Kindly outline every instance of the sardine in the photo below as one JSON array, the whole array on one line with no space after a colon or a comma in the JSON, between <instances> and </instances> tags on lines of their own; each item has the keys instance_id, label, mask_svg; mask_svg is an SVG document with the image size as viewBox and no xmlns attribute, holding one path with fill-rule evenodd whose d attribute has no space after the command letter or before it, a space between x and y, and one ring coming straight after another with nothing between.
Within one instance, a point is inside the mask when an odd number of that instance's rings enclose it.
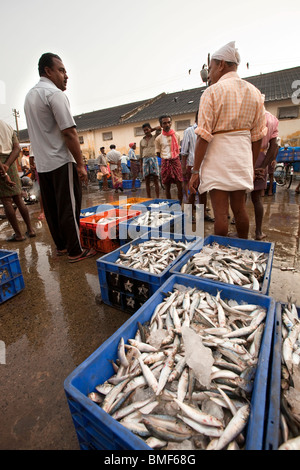
<instances>
[{"instance_id":1,"label":"sardine","mask_svg":"<svg viewBox=\"0 0 300 470\"><path fill-rule=\"evenodd\" d=\"M242 432L246 425L249 417L250 411L250 405L245 405L241 408L240 408L230 421L226 427L224 431L220 437L218 442L214 450L221 450L225 447L232 441Z\"/></svg>"}]
</instances>

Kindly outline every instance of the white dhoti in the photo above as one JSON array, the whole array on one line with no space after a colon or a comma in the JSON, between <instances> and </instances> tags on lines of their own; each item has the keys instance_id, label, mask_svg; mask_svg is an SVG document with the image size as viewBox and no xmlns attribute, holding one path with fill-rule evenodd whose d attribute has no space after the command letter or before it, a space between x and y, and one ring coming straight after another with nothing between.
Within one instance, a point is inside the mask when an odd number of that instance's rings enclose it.
<instances>
[{"instance_id":1,"label":"white dhoti","mask_svg":"<svg viewBox=\"0 0 300 470\"><path fill-rule=\"evenodd\" d=\"M199 192L202 193L215 189L226 191L246 190L247 193L253 191L253 178L254 174L251 138L250 131L246 130L237 131L217 134L214 135L213 139L209 144L203 161L201 165L199 174L200 178Z\"/></svg>"}]
</instances>

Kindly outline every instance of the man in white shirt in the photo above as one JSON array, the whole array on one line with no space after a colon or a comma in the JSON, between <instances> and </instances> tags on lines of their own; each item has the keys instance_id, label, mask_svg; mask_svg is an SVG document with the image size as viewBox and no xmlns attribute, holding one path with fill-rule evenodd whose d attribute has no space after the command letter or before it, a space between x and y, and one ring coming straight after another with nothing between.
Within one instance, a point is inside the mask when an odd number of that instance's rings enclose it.
<instances>
[{"instance_id":1,"label":"man in white shirt","mask_svg":"<svg viewBox=\"0 0 300 470\"><path fill-rule=\"evenodd\" d=\"M122 154L118 151L116 150L116 146L113 144L110 145L110 151L106 155L108 163L109 161L112 178L112 180L113 186L117 194L118 190L122 191L123 193L123 187L121 166L121 162Z\"/></svg>"},{"instance_id":2,"label":"man in white shirt","mask_svg":"<svg viewBox=\"0 0 300 470\"><path fill-rule=\"evenodd\" d=\"M28 149L24 147L22 151L23 155L21 159L21 168L22 170L24 175L27 173L30 168L29 153Z\"/></svg>"},{"instance_id":3,"label":"man in white shirt","mask_svg":"<svg viewBox=\"0 0 300 470\"><path fill-rule=\"evenodd\" d=\"M62 60L55 54L47 53L42 55L39 61L39 70L40 80L27 94L24 106L29 135L35 158L46 219L57 250L57 255L68 253L69 261L76 262L95 255L96 250L83 250L81 246L79 229L81 200L81 182L87 183L87 175L81 151L75 122L72 116L68 99L64 93L66 89L68 77Z\"/></svg>"}]
</instances>

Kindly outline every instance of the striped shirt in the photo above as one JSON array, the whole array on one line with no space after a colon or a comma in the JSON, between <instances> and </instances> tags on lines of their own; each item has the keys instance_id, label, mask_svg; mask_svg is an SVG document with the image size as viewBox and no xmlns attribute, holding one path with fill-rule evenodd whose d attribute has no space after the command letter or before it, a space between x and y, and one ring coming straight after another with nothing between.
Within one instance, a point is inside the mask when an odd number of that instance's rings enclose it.
<instances>
[{"instance_id":1,"label":"striped shirt","mask_svg":"<svg viewBox=\"0 0 300 470\"><path fill-rule=\"evenodd\" d=\"M245 80L241 79L236 72L229 72L222 76L217 83L213 84L205 90L201 97L199 108L198 126L195 132L209 143L213 138L213 133L220 132L249 129L251 134L251 141L254 142L259 140L265 136L267 132L264 103L264 97L257 88Z\"/></svg>"},{"instance_id":2,"label":"striped shirt","mask_svg":"<svg viewBox=\"0 0 300 470\"><path fill-rule=\"evenodd\" d=\"M131 148L130 147L128 154L129 159L132 160L138 160L137 155L136 157L135 151Z\"/></svg>"},{"instance_id":3,"label":"striped shirt","mask_svg":"<svg viewBox=\"0 0 300 470\"><path fill-rule=\"evenodd\" d=\"M181 145L181 155L185 155L188 157L186 163L187 166L193 166L194 162L195 145L197 136L195 132L196 127L197 129L197 124L195 123L194 125L189 127L184 131L182 144Z\"/></svg>"}]
</instances>

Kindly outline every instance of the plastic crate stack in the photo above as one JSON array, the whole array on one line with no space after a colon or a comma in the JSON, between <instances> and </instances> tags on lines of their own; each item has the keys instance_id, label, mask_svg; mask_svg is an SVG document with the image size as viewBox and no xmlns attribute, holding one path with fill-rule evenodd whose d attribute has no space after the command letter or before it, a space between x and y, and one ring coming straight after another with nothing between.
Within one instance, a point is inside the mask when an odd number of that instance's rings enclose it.
<instances>
[{"instance_id":1,"label":"plastic crate stack","mask_svg":"<svg viewBox=\"0 0 300 470\"><path fill-rule=\"evenodd\" d=\"M109 288L113 290L113 282L121 284L115 284L115 290L123 295L121 287L129 280L134 286L131 294L132 298L137 298L138 288L148 286L148 299L132 314L126 323L110 338L104 343L65 380L65 391L81 449L142 450L150 450L145 442L120 424L86 396L95 389L96 385L104 382L115 373L110 361L118 358L118 345L121 338L126 342L135 336L139 323L143 324L151 318L158 304L162 302L166 294L172 292L174 284L181 284L186 287L201 289L215 296L218 292L222 299L231 299L240 303L254 304L268 309L264 324L264 330L251 399L251 412L245 432L245 450L277 450L279 443L280 426L281 366L282 359L281 352L282 344L281 321L284 306L268 296L274 252L274 244L265 242L221 237L211 235L181 255L165 274L156 276L115 265L119 250L101 258L97 262L100 284L105 284L107 291L104 295L109 305L124 309L124 303L118 306L111 302ZM191 257L213 242L266 254L267 260L265 272L259 291L254 291L248 288L180 273L181 269ZM129 243L120 248L126 252L129 248ZM139 243L144 238L141 237L130 243ZM296 309L300 319L300 308Z\"/></svg>"},{"instance_id":2,"label":"plastic crate stack","mask_svg":"<svg viewBox=\"0 0 300 470\"><path fill-rule=\"evenodd\" d=\"M295 161L295 153L294 149L299 149L299 147L280 147L280 148L277 155L276 160L279 163L291 162ZM300 155L298 154L299 150L297 150L297 157Z\"/></svg>"},{"instance_id":3,"label":"plastic crate stack","mask_svg":"<svg viewBox=\"0 0 300 470\"><path fill-rule=\"evenodd\" d=\"M154 274L143 270L135 269L115 263L120 256L120 252L126 253L132 245L135 246L143 243L151 238L151 233L146 234L122 246L111 253L101 257L97 261L97 265L101 294L103 302L110 306L118 308L131 314L137 311L162 285L170 275L170 270L180 259L186 253L194 250L201 246L203 242L202 237L180 235L169 233L165 234L165 238L190 243L188 249L182 252L174 262L169 265L161 274Z\"/></svg>"},{"instance_id":4,"label":"plastic crate stack","mask_svg":"<svg viewBox=\"0 0 300 470\"><path fill-rule=\"evenodd\" d=\"M114 208L107 211L98 213L89 217L80 218L80 235L81 243L84 248L93 248L100 252L108 253L114 250L120 246L119 235L119 223L123 220L127 220L140 214L140 211L133 211L125 209ZM107 223L102 223L103 219L108 219ZM114 220L109 221L109 217Z\"/></svg>"},{"instance_id":5,"label":"plastic crate stack","mask_svg":"<svg viewBox=\"0 0 300 470\"><path fill-rule=\"evenodd\" d=\"M0 250L0 304L11 298L17 294L24 289L25 285L18 256L17 252L13 251L4 250Z\"/></svg>"}]
</instances>

